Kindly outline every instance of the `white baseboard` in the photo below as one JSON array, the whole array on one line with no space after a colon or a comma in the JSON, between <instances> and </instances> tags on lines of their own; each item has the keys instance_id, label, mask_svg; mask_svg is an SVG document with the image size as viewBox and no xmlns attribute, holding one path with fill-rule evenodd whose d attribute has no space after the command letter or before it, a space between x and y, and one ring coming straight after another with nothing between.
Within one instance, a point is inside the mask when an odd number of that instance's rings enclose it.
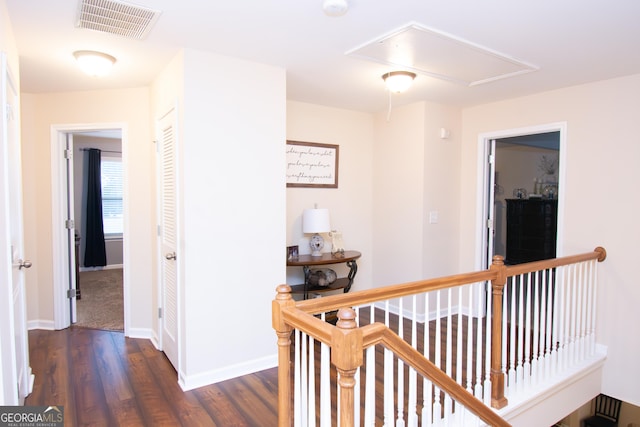
<instances>
[{"instance_id":1,"label":"white baseboard","mask_svg":"<svg viewBox=\"0 0 640 427\"><path fill-rule=\"evenodd\" d=\"M30 330L38 330L36 329L45 330L55 330L55 325L54 321L50 320L44 320L38 319L40 320L31 320L27 322L27 329Z\"/></svg>"},{"instance_id":2,"label":"white baseboard","mask_svg":"<svg viewBox=\"0 0 640 427\"><path fill-rule=\"evenodd\" d=\"M125 336L131 338L148 339L153 342L156 336L153 330L149 328L128 328L125 332ZM157 344L156 347L157 349Z\"/></svg>"},{"instance_id":3,"label":"white baseboard","mask_svg":"<svg viewBox=\"0 0 640 427\"><path fill-rule=\"evenodd\" d=\"M180 372L179 377L179 384L183 391L191 390L196 388L213 384L230 379L278 366L276 354L269 356L214 370L194 375L186 376Z\"/></svg>"}]
</instances>

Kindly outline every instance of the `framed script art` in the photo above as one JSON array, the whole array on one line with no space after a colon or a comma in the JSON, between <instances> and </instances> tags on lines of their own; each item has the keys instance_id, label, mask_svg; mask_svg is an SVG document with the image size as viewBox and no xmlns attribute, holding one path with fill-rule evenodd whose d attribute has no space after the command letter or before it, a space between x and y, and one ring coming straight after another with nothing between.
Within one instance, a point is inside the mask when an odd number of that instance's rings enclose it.
<instances>
[{"instance_id":1,"label":"framed script art","mask_svg":"<svg viewBox=\"0 0 640 427\"><path fill-rule=\"evenodd\" d=\"M286 187L338 188L339 145L292 141L287 141L286 146Z\"/></svg>"}]
</instances>

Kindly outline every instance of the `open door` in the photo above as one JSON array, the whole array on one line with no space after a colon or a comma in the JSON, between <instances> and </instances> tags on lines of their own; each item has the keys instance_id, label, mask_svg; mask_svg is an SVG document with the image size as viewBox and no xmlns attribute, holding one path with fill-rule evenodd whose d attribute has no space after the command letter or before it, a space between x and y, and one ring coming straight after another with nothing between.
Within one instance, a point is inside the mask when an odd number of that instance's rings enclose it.
<instances>
[{"instance_id":1,"label":"open door","mask_svg":"<svg viewBox=\"0 0 640 427\"><path fill-rule=\"evenodd\" d=\"M551 150L557 160L557 168L555 185L557 202L557 227L556 256L561 256L561 232L563 212L564 163L566 124L558 123L527 128L513 129L481 135L479 141L481 145L479 155L482 156L483 166L479 177L482 191L480 217L481 243L479 261L479 268L484 269L489 267L494 255L506 256L506 210L503 202L513 197L547 197L540 194L535 194L534 184L540 181L540 162ZM516 147L510 155L504 147L508 145ZM524 190L515 195L516 190ZM495 179L500 176L500 183Z\"/></svg>"},{"instance_id":2,"label":"open door","mask_svg":"<svg viewBox=\"0 0 640 427\"><path fill-rule=\"evenodd\" d=\"M2 248L0 252L3 258L0 269L8 274L1 280L8 285L2 287L0 311L2 315L0 319L0 343L2 363L0 405L22 405L26 396L30 393L33 385L33 377L29 364L28 335L26 315L25 271L31 267L31 262L25 259L23 229L21 155L19 136L19 115L18 92L7 66L6 56L3 52L0 57L1 67L0 87L1 99L0 137L2 166L3 173L1 179L0 223L2 229L0 241Z\"/></svg>"}]
</instances>

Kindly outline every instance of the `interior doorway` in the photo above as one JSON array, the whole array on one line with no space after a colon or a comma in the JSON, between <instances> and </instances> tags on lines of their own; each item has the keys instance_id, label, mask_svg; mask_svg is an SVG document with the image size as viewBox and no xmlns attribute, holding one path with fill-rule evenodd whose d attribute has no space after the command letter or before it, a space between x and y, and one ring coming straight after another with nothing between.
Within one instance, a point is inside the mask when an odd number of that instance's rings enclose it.
<instances>
[{"instance_id":1,"label":"interior doorway","mask_svg":"<svg viewBox=\"0 0 640 427\"><path fill-rule=\"evenodd\" d=\"M482 238L480 268L488 268L494 255L501 255L507 258L508 214L507 204L511 204L513 211L514 200L524 203L553 200L555 228L553 238L553 256L561 255L561 233L563 209L564 163L566 126L563 122L535 127L515 129L481 135L480 140L484 166L481 179L484 194L481 221ZM516 245L511 237L511 250Z\"/></svg>"},{"instance_id":2,"label":"interior doorway","mask_svg":"<svg viewBox=\"0 0 640 427\"><path fill-rule=\"evenodd\" d=\"M82 298L82 283L77 287L81 271L86 269L84 263L84 251L86 247L83 237L86 221L82 213L82 203L86 197L81 186L75 185L77 179L81 181L85 167L84 157L89 148L96 148L117 160L121 167L123 183L126 183L126 127L122 124L89 124L85 125L52 126L52 191L53 249L54 329L66 328L77 321L78 297ZM109 235L109 244L105 238L105 250L109 245L111 254L108 268L120 268L121 272L126 268L127 258L122 249L127 238L126 218L128 214L128 204L123 190L119 203L122 216L121 220L122 228L118 236L110 235L105 229L105 236ZM122 328L126 334L128 298L129 293L127 275L123 273L121 283Z\"/></svg>"},{"instance_id":3,"label":"interior doorway","mask_svg":"<svg viewBox=\"0 0 640 427\"><path fill-rule=\"evenodd\" d=\"M105 131L77 132L73 133L73 188L76 259L76 315L72 322L79 326L101 329L116 330L124 330L123 295L122 291L124 259L123 252L123 199L122 139L121 130ZM88 216L87 202L90 198L88 189L91 175L89 156L91 150L99 150L102 215L97 218L103 222L102 239L98 242L90 242L88 230L92 221ZM104 245L104 263L97 264L87 259L96 251L89 250L88 245Z\"/></svg>"}]
</instances>

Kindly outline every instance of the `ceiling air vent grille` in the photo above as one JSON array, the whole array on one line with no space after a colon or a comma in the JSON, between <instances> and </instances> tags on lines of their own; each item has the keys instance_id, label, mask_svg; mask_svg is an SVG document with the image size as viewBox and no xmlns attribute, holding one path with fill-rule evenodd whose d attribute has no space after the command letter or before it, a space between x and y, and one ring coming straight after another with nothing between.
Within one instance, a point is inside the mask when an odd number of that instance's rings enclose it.
<instances>
[{"instance_id":1,"label":"ceiling air vent grille","mask_svg":"<svg viewBox=\"0 0 640 427\"><path fill-rule=\"evenodd\" d=\"M79 6L76 27L94 30L136 39L144 39L160 15L160 11L140 7L123 2L111 0L81 0Z\"/></svg>"}]
</instances>

